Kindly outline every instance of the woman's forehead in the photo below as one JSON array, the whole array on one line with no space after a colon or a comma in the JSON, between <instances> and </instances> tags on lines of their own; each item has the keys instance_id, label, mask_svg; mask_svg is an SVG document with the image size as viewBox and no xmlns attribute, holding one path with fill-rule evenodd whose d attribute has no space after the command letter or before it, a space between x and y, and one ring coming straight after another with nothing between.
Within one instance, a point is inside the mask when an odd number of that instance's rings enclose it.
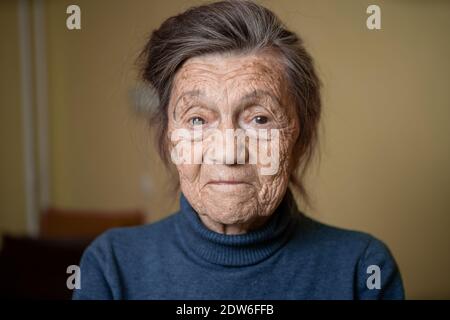
<instances>
[{"instance_id":1,"label":"woman's forehead","mask_svg":"<svg viewBox=\"0 0 450 320\"><path fill-rule=\"evenodd\" d=\"M274 91L273 94L278 95L281 88L285 86L284 79L284 69L276 55L268 53L262 53L258 54L213 54L195 57L188 60L179 71L175 78L174 88L175 94L182 94L187 91L217 90L228 89L245 92L246 89L257 90Z\"/></svg>"}]
</instances>

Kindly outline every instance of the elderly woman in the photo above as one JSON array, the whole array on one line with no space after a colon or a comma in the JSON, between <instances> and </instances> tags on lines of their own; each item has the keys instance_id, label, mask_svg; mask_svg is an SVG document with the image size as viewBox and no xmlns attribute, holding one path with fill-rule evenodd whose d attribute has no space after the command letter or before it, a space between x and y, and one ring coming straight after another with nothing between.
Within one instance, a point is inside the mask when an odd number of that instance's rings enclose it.
<instances>
[{"instance_id":1,"label":"elderly woman","mask_svg":"<svg viewBox=\"0 0 450 320\"><path fill-rule=\"evenodd\" d=\"M367 234L328 226L311 219L298 210L290 189L296 189L301 195L307 196L300 179L313 153L321 109L320 84L312 60L299 37L284 26L271 11L255 3L242 1L224 1L192 8L181 14L167 19L152 35L143 52L143 79L158 93L159 102L152 122L157 128L159 153L168 164L174 161L181 189L180 211L156 223L137 227L113 229L98 237L84 253L81 263L81 289L75 291L74 299L400 299L404 297L402 282L397 266L387 247L380 241Z\"/></svg>"}]
</instances>

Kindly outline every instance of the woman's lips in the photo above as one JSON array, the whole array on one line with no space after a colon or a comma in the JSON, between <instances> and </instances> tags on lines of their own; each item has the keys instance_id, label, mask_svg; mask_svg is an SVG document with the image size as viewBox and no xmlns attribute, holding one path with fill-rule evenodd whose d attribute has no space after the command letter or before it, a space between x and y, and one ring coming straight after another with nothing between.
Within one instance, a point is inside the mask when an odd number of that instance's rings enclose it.
<instances>
[{"instance_id":1,"label":"woman's lips","mask_svg":"<svg viewBox=\"0 0 450 320\"><path fill-rule=\"evenodd\" d=\"M249 184L243 181L227 180L215 180L213 181L208 182L208 184L225 185L230 185L245 184Z\"/></svg>"}]
</instances>

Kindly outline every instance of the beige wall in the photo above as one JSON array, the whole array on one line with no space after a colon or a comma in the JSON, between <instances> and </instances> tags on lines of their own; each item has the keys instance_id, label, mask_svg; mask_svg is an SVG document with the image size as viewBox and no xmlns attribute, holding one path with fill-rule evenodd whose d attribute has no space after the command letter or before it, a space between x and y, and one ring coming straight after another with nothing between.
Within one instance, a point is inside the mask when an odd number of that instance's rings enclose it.
<instances>
[{"instance_id":1,"label":"beige wall","mask_svg":"<svg viewBox=\"0 0 450 320\"><path fill-rule=\"evenodd\" d=\"M450 28L450 3L446 1L286 1L261 1L271 8L293 29L301 34L316 60L324 85L324 115L322 124L321 161L307 179L316 205L307 211L315 218L334 225L366 231L384 240L397 258L404 278L408 298L450 298L450 231L450 201L448 194L450 189L449 144L450 94L448 88L450 77L450 46L447 33ZM51 201L54 206L85 208L120 208L141 207L149 212L149 220L154 221L172 212L178 206L166 192L166 176L154 153L145 123L131 112L129 94L135 84L134 58L145 40L146 34L166 18L199 1L127 1L77 1L82 11L82 31L70 31L65 28L66 8L72 1L46 1L49 77ZM2 220L2 229L20 230L24 224L21 163L16 159L21 158L17 87L17 69L3 59L4 52L14 61L16 54L12 49L2 50L2 70L7 70L9 80L1 79L1 105L2 177L5 172L8 184L2 180L2 212L9 212ZM365 27L366 7L373 3L380 4L382 11L382 31L370 31ZM142 191L142 177L150 176L154 188L149 194ZM15 26L14 12L4 12L2 4L1 19ZM17 42L13 29L0 31L13 43ZM10 184L19 192L5 191ZM6 121L6 117L14 118L16 122Z\"/></svg>"},{"instance_id":2,"label":"beige wall","mask_svg":"<svg viewBox=\"0 0 450 320\"><path fill-rule=\"evenodd\" d=\"M67 1L50 1L48 8L48 29L49 73L51 128L51 185L52 203L57 206L70 207L126 208L139 206L151 212L149 219L154 220L173 210L176 203L167 204L167 198L162 197L161 184L165 177L154 155L148 131L143 120L135 116L131 110L129 95L134 86L135 75L133 63L138 49L142 45L145 38L145 32L156 26L168 12L174 13L180 5L165 6L165 10L155 10L153 5L143 1L125 10L121 1L82 1L78 3L82 9L82 31L69 31L65 26ZM155 191L145 195L141 189L141 180L143 176L152 176Z\"/></svg>"},{"instance_id":3,"label":"beige wall","mask_svg":"<svg viewBox=\"0 0 450 320\"><path fill-rule=\"evenodd\" d=\"M21 234L26 232L25 194L23 169L22 124L22 119L20 93L19 47L17 5L16 1L5 1L0 6L0 37L1 41L0 60L0 144L1 151L0 170L0 233L8 232Z\"/></svg>"}]
</instances>

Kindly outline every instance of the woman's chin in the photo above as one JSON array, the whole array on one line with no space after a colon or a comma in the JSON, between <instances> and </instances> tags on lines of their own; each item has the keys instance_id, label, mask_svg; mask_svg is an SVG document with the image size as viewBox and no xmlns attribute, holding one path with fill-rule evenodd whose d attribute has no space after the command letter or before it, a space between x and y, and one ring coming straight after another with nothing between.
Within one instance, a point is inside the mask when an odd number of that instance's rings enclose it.
<instances>
[{"instance_id":1,"label":"woman's chin","mask_svg":"<svg viewBox=\"0 0 450 320\"><path fill-rule=\"evenodd\" d=\"M257 205L251 202L255 201L248 202L244 204L241 202L236 202L230 201L226 202L218 200L213 203L209 202L205 207L205 211L204 213L208 218L216 223L227 225L232 225L245 224L251 221L257 215Z\"/></svg>"}]
</instances>

